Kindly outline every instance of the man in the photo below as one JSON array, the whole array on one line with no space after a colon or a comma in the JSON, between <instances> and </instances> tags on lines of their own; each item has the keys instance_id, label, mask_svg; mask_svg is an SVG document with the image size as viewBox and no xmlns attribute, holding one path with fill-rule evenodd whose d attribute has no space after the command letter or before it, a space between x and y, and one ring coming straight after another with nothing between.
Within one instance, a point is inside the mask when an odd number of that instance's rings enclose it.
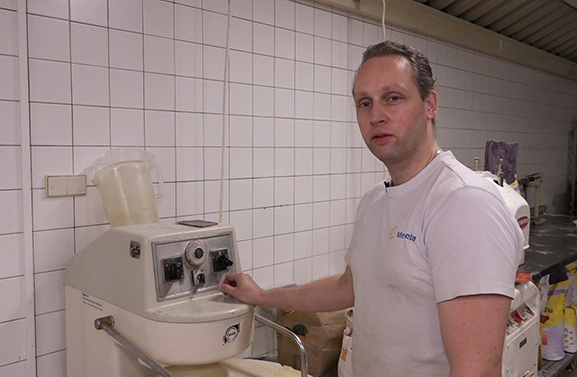
<instances>
[{"instance_id":1,"label":"man","mask_svg":"<svg viewBox=\"0 0 577 377\"><path fill-rule=\"evenodd\" d=\"M261 306L310 311L328 311L355 306L353 369L356 377L386 377L409 376L454 377L501 376L502 351L511 299L514 294L514 279L523 245L523 235L493 183L479 176L458 162L450 152L442 152L434 137L434 120L437 110L437 96L430 66L426 57L410 47L388 41L367 48L355 78L353 92L359 127L366 144L373 154L387 166L392 180L377 185L364 195L358 207L351 244L345 258L348 265L344 273L302 286L265 292L246 274L229 275L218 288L242 301Z\"/></svg>"}]
</instances>

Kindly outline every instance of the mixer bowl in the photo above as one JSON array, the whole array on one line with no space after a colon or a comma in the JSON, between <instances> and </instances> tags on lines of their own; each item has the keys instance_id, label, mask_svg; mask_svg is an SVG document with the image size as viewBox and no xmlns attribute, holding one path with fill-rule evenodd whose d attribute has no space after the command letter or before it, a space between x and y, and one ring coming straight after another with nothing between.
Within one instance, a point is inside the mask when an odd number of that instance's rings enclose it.
<instances>
[{"instance_id":1,"label":"mixer bowl","mask_svg":"<svg viewBox=\"0 0 577 377\"><path fill-rule=\"evenodd\" d=\"M172 373L174 377L294 377L301 376L302 373L290 367L271 362L258 360L236 359L232 359L214 364L189 367L184 366L166 368Z\"/></svg>"}]
</instances>

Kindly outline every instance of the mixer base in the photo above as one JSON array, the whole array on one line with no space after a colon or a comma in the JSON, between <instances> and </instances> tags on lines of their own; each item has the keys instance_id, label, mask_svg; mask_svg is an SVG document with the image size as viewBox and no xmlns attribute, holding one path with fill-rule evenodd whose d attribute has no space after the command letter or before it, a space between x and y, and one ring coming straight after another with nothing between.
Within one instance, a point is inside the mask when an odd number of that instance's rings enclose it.
<instances>
[{"instance_id":1,"label":"mixer base","mask_svg":"<svg viewBox=\"0 0 577 377\"><path fill-rule=\"evenodd\" d=\"M221 362L207 365L191 366L175 366L166 368L176 377L296 377L301 376L301 372L290 367L267 361L244 359L232 359Z\"/></svg>"}]
</instances>

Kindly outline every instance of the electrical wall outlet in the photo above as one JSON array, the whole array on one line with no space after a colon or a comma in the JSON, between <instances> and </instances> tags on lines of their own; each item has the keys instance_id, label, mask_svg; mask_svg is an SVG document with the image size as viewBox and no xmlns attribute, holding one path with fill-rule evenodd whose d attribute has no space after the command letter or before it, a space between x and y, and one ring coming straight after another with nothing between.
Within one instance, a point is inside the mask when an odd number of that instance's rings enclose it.
<instances>
[{"instance_id":1,"label":"electrical wall outlet","mask_svg":"<svg viewBox=\"0 0 577 377\"><path fill-rule=\"evenodd\" d=\"M86 175L45 175L45 195L47 198L56 197L60 197L81 196L86 195Z\"/></svg>"}]
</instances>

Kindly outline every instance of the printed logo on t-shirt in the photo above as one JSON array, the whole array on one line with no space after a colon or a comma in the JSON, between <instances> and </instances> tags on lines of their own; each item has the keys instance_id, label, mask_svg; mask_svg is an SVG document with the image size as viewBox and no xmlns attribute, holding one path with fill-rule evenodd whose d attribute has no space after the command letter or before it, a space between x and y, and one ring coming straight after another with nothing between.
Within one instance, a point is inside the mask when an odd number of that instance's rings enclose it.
<instances>
[{"instance_id":1,"label":"printed logo on t-shirt","mask_svg":"<svg viewBox=\"0 0 577 377\"><path fill-rule=\"evenodd\" d=\"M391 231L390 234L390 239L397 238L406 239L410 241L416 241L416 236L410 233L406 233L402 231L398 231L398 227L395 226Z\"/></svg>"}]
</instances>

